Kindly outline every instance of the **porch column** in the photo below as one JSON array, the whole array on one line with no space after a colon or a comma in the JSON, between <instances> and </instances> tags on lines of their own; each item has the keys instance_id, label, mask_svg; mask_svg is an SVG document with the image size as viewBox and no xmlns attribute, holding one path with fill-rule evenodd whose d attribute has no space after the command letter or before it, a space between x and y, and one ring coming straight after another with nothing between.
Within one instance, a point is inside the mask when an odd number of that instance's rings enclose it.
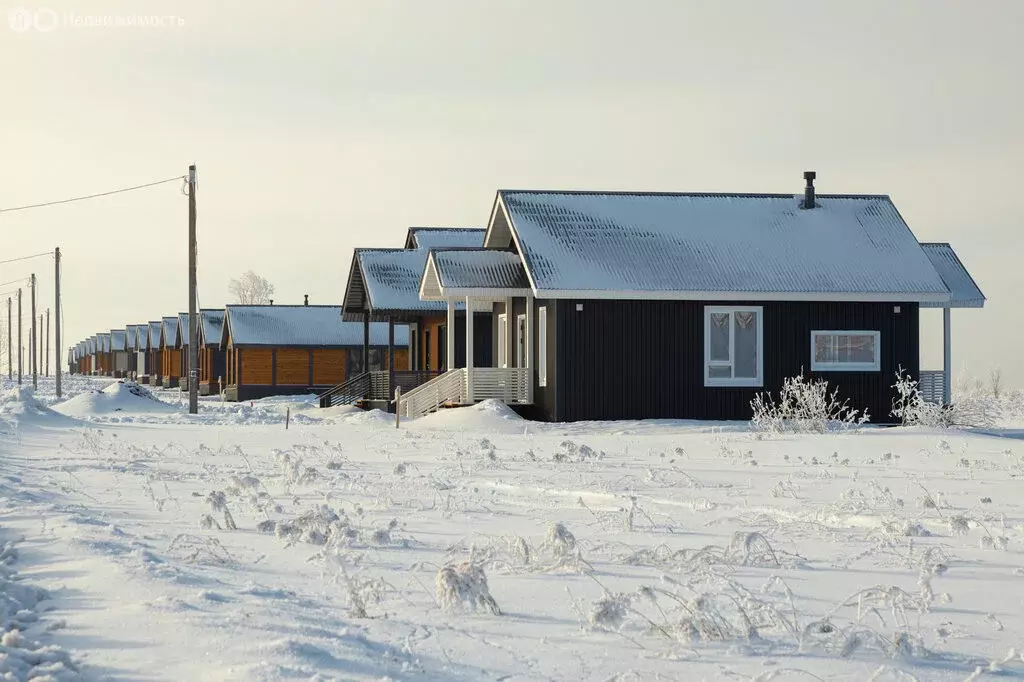
<instances>
[{"instance_id":1,"label":"porch column","mask_svg":"<svg viewBox=\"0 0 1024 682\"><path fill-rule=\"evenodd\" d=\"M951 310L948 306L943 309L943 343L944 357L943 390L943 404L947 405L951 404Z\"/></svg>"},{"instance_id":2,"label":"porch column","mask_svg":"<svg viewBox=\"0 0 1024 682\"><path fill-rule=\"evenodd\" d=\"M532 293L528 293L526 297L526 309L524 343L526 344L525 355L525 361L527 372L527 402L532 404L534 395L534 341L533 337L534 321L534 299Z\"/></svg>"},{"instance_id":3,"label":"porch column","mask_svg":"<svg viewBox=\"0 0 1024 682\"><path fill-rule=\"evenodd\" d=\"M388 397L394 392L395 363L394 332L394 320L392 316L388 316Z\"/></svg>"},{"instance_id":4,"label":"porch column","mask_svg":"<svg viewBox=\"0 0 1024 682\"><path fill-rule=\"evenodd\" d=\"M363 347L362 352L363 368L364 372L369 372L369 338L370 316L369 309L365 308L363 311Z\"/></svg>"},{"instance_id":5,"label":"porch column","mask_svg":"<svg viewBox=\"0 0 1024 682\"><path fill-rule=\"evenodd\" d=\"M447 299L447 318L446 341L446 370L450 371L455 368L456 364L455 359L455 299Z\"/></svg>"},{"instance_id":6,"label":"porch column","mask_svg":"<svg viewBox=\"0 0 1024 682\"><path fill-rule=\"evenodd\" d=\"M466 349L467 403L474 404L473 377L473 356L474 346L473 341L474 337L473 314L472 301L471 297L467 296L465 304L466 322Z\"/></svg>"}]
</instances>

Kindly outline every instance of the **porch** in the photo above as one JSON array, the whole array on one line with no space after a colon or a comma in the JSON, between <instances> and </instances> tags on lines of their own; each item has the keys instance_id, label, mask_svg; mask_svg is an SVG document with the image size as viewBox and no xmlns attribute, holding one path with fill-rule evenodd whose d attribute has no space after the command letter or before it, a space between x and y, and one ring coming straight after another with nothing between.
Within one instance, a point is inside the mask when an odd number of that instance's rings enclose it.
<instances>
[{"instance_id":1,"label":"porch","mask_svg":"<svg viewBox=\"0 0 1024 682\"><path fill-rule=\"evenodd\" d=\"M394 399L394 389L399 386L404 395L442 375L441 371L417 370L372 370L357 375L319 395L319 406L324 408L342 405L366 406L374 402L388 404Z\"/></svg>"}]
</instances>

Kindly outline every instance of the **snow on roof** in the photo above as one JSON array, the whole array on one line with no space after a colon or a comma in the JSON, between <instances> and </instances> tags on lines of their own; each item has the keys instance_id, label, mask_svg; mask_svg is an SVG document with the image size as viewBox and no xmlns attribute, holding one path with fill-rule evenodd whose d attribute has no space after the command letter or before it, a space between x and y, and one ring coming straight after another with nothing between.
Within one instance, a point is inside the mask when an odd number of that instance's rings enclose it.
<instances>
[{"instance_id":1,"label":"snow on roof","mask_svg":"<svg viewBox=\"0 0 1024 682\"><path fill-rule=\"evenodd\" d=\"M110 341L110 350L113 352L122 352L127 350L126 330L111 330L109 335Z\"/></svg>"},{"instance_id":2,"label":"snow on roof","mask_svg":"<svg viewBox=\"0 0 1024 682\"><path fill-rule=\"evenodd\" d=\"M222 334L225 312L223 309L205 309L200 311L200 332L202 344L219 344Z\"/></svg>"},{"instance_id":3,"label":"snow on roof","mask_svg":"<svg viewBox=\"0 0 1024 682\"><path fill-rule=\"evenodd\" d=\"M746 299L947 301L950 293L888 196L819 195L816 209L799 209L802 196L518 191L502 190L498 194L536 294L546 297L705 299L732 296ZM496 223L494 219L487 238L491 247Z\"/></svg>"},{"instance_id":4,"label":"snow on roof","mask_svg":"<svg viewBox=\"0 0 1024 682\"><path fill-rule=\"evenodd\" d=\"M963 308L978 308L983 307L986 298L949 243L922 243L921 247L939 275L951 292L951 298L948 307ZM925 303L921 307L945 307L945 304Z\"/></svg>"},{"instance_id":5,"label":"snow on roof","mask_svg":"<svg viewBox=\"0 0 1024 682\"><path fill-rule=\"evenodd\" d=\"M463 248L459 249L431 249L431 256L439 283L443 289L529 289L529 282L521 260L517 254L505 251L479 248Z\"/></svg>"},{"instance_id":6,"label":"snow on roof","mask_svg":"<svg viewBox=\"0 0 1024 682\"><path fill-rule=\"evenodd\" d=\"M111 341L109 333L99 333L97 336L97 345L100 353L107 353L111 352Z\"/></svg>"},{"instance_id":7,"label":"snow on roof","mask_svg":"<svg viewBox=\"0 0 1024 682\"><path fill-rule=\"evenodd\" d=\"M283 306L279 305L261 306L228 305L226 309L225 324L235 346L253 345L278 346L360 347L363 343L363 324L355 322L342 322L340 306ZM386 346L388 342L388 325L384 323L370 323L370 346ZM408 326L395 326L395 346L408 346Z\"/></svg>"},{"instance_id":8,"label":"snow on roof","mask_svg":"<svg viewBox=\"0 0 1024 682\"><path fill-rule=\"evenodd\" d=\"M149 347L156 350L160 347L160 338L163 325L163 321L149 321Z\"/></svg>"},{"instance_id":9,"label":"snow on roof","mask_svg":"<svg viewBox=\"0 0 1024 682\"><path fill-rule=\"evenodd\" d=\"M162 318L162 340L161 342L164 347L173 347L177 345L178 316L168 316Z\"/></svg>"},{"instance_id":10,"label":"snow on roof","mask_svg":"<svg viewBox=\"0 0 1024 682\"><path fill-rule=\"evenodd\" d=\"M180 339L180 345L187 346L189 342L189 336L190 332L189 327L189 313L186 312L178 314L177 338Z\"/></svg>"},{"instance_id":11,"label":"snow on roof","mask_svg":"<svg viewBox=\"0 0 1024 682\"><path fill-rule=\"evenodd\" d=\"M126 345L128 350L134 350L137 346L137 325L127 325L125 330L126 334Z\"/></svg>"},{"instance_id":12,"label":"snow on roof","mask_svg":"<svg viewBox=\"0 0 1024 682\"><path fill-rule=\"evenodd\" d=\"M423 301L419 298L420 281L428 254L427 250L385 249L356 249L356 258L372 311L445 311L445 302Z\"/></svg>"},{"instance_id":13,"label":"snow on roof","mask_svg":"<svg viewBox=\"0 0 1024 682\"><path fill-rule=\"evenodd\" d=\"M149 346L149 334L148 323L143 323L141 324L135 325L136 329L136 348L139 350L148 350Z\"/></svg>"},{"instance_id":14,"label":"snow on roof","mask_svg":"<svg viewBox=\"0 0 1024 682\"><path fill-rule=\"evenodd\" d=\"M480 228L426 227L413 227L408 230L407 247L418 249L427 249L437 247L482 247L484 238L485 230Z\"/></svg>"}]
</instances>

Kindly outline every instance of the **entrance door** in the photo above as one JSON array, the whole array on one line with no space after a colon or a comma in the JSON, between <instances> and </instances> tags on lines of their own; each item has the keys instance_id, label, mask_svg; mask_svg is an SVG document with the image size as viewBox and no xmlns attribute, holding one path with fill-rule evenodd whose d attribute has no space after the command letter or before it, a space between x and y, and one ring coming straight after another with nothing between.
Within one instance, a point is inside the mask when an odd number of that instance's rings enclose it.
<instances>
[{"instance_id":1,"label":"entrance door","mask_svg":"<svg viewBox=\"0 0 1024 682\"><path fill-rule=\"evenodd\" d=\"M451 368L448 367L447 348L447 328L445 324L438 327L438 337L437 341L438 347L438 368L444 372Z\"/></svg>"},{"instance_id":2,"label":"entrance door","mask_svg":"<svg viewBox=\"0 0 1024 682\"><path fill-rule=\"evenodd\" d=\"M431 363L431 333L429 328L424 330L424 367L428 370L434 369Z\"/></svg>"},{"instance_id":3,"label":"entrance door","mask_svg":"<svg viewBox=\"0 0 1024 682\"><path fill-rule=\"evenodd\" d=\"M517 316L516 337L516 353L517 363L515 367L524 368L526 364L526 316L523 314Z\"/></svg>"}]
</instances>

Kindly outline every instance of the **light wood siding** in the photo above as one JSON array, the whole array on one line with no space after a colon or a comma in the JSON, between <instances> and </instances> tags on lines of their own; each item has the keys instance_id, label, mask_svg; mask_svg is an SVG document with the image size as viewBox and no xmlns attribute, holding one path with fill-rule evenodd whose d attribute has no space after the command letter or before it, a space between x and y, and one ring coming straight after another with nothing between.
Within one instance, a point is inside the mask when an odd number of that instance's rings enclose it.
<instances>
[{"instance_id":1,"label":"light wood siding","mask_svg":"<svg viewBox=\"0 0 1024 682\"><path fill-rule=\"evenodd\" d=\"M333 386L344 382L346 377L347 352L360 352L362 351L326 350L313 350L313 384L320 386Z\"/></svg>"},{"instance_id":2,"label":"light wood siding","mask_svg":"<svg viewBox=\"0 0 1024 682\"><path fill-rule=\"evenodd\" d=\"M243 383L247 385L272 385L273 374L272 350L261 348L245 348L243 352L239 354L240 362L239 375L236 379L236 383Z\"/></svg>"},{"instance_id":3,"label":"light wood siding","mask_svg":"<svg viewBox=\"0 0 1024 682\"><path fill-rule=\"evenodd\" d=\"M276 385L300 385L304 386L309 384L309 351L305 349L280 348L276 350Z\"/></svg>"},{"instance_id":4,"label":"light wood siding","mask_svg":"<svg viewBox=\"0 0 1024 682\"><path fill-rule=\"evenodd\" d=\"M395 351L395 370L398 371L409 369L409 351L405 348L400 349L396 348Z\"/></svg>"}]
</instances>

